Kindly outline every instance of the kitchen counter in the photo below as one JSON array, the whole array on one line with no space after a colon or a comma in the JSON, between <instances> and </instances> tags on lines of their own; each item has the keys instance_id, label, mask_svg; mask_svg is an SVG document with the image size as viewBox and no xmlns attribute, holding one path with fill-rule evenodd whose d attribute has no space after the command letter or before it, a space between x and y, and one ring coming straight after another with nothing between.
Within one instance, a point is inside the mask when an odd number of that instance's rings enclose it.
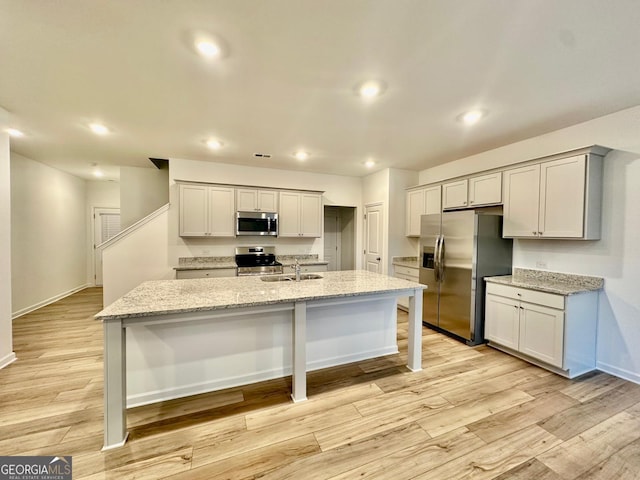
<instances>
[{"instance_id":1,"label":"kitchen counter","mask_svg":"<svg viewBox=\"0 0 640 480\"><path fill-rule=\"evenodd\" d=\"M584 292L601 290L604 285L604 279L600 277L587 276L539 270L519 268L515 267L512 275L489 277L483 278L487 282L495 283L562 295L571 295Z\"/></svg>"},{"instance_id":2,"label":"kitchen counter","mask_svg":"<svg viewBox=\"0 0 640 480\"><path fill-rule=\"evenodd\" d=\"M366 271L322 272L323 278L299 281L265 282L259 277L242 277L146 281L95 315L104 325L104 450L123 446L127 441L126 408L292 375L292 399L297 402L306 400L306 371L315 370L398 353L397 334L397 298L410 296L406 354L408 370L417 371L422 369L422 305L424 285Z\"/></svg>"},{"instance_id":3,"label":"kitchen counter","mask_svg":"<svg viewBox=\"0 0 640 480\"><path fill-rule=\"evenodd\" d=\"M282 266L290 266L295 264L296 258L301 266L322 265L328 265L328 262L319 260L317 254L304 254L300 255L277 255L275 259L284 265Z\"/></svg>"},{"instance_id":4,"label":"kitchen counter","mask_svg":"<svg viewBox=\"0 0 640 480\"><path fill-rule=\"evenodd\" d=\"M392 264L394 265L401 266L411 268L419 268L418 257L392 257Z\"/></svg>"},{"instance_id":5,"label":"kitchen counter","mask_svg":"<svg viewBox=\"0 0 640 480\"><path fill-rule=\"evenodd\" d=\"M366 271L322 272L322 278L313 280L277 282L264 282L257 276L177 280L146 281L97 314L95 318L101 320L111 320L135 317L246 307L291 302L336 298L417 289L426 289L424 285Z\"/></svg>"},{"instance_id":6,"label":"kitchen counter","mask_svg":"<svg viewBox=\"0 0 640 480\"><path fill-rule=\"evenodd\" d=\"M179 265L173 269L176 270L194 270L217 269L234 269L237 267L234 256L222 256L220 257L183 257L179 258Z\"/></svg>"}]
</instances>

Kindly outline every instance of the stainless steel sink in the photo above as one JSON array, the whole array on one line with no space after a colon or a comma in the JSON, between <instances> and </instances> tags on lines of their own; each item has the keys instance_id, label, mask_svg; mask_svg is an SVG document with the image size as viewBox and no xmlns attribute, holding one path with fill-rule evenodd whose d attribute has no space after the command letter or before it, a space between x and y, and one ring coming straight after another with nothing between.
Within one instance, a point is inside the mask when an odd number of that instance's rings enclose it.
<instances>
[{"instance_id":1,"label":"stainless steel sink","mask_svg":"<svg viewBox=\"0 0 640 480\"><path fill-rule=\"evenodd\" d=\"M295 282L296 278L295 274L289 274L285 275L268 275L259 277L261 280L267 282L276 282L291 281ZM318 274L308 273L300 274L300 281L307 280L319 279L324 278Z\"/></svg>"}]
</instances>

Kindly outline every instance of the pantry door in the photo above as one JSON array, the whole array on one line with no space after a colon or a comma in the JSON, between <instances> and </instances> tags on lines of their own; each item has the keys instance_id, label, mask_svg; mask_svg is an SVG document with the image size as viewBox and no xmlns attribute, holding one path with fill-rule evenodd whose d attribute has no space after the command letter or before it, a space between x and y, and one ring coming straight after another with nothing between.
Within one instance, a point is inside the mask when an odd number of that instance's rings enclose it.
<instances>
[{"instance_id":1,"label":"pantry door","mask_svg":"<svg viewBox=\"0 0 640 480\"><path fill-rule=\"evenodd\" d=\"M378 273L383 273L383 203L370 204L365 206L364 225L365 230L364 241L364 268L368 271Z\"/></svg>"}]
</instances>

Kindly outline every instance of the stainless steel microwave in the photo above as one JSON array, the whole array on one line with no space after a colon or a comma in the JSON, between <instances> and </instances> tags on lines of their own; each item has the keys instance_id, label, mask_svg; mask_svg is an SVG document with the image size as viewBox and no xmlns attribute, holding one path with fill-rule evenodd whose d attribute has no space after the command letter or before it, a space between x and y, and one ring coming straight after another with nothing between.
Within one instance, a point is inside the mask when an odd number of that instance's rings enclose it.
<instances>
[{"instance_id":1,"label":"stainless steel microwave","mask_svg":"<svg viewBox=\"0 0 640 480\"><path fill-rule=\"evenodd\" d=\"M271 212L254 212L238 211L236 221L236 236L278 236L278 214Z\"/></svg>"}]
</instances>

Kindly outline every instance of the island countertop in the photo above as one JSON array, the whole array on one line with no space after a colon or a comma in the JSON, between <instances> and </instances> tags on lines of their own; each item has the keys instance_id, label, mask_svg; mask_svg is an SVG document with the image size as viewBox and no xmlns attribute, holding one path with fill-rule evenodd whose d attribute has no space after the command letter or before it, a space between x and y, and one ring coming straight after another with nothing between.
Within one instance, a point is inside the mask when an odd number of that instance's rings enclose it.
<instances>
[{"instance_id":1,"label":"island countertop","mask_svg":"<svg viewBox=\"0 0 640 480\"><path fill-rule=\"evenodd\" d=\"M426 289L421 284L366 271L352 271L323 272L321 279L279 282L264 282L257 276L172 280L147 281L132 290L97 314L95 318L99 320L114 320L127 318L255 306L282 303L364 295L415 289Z\"/></svg>"}]
</instances>

